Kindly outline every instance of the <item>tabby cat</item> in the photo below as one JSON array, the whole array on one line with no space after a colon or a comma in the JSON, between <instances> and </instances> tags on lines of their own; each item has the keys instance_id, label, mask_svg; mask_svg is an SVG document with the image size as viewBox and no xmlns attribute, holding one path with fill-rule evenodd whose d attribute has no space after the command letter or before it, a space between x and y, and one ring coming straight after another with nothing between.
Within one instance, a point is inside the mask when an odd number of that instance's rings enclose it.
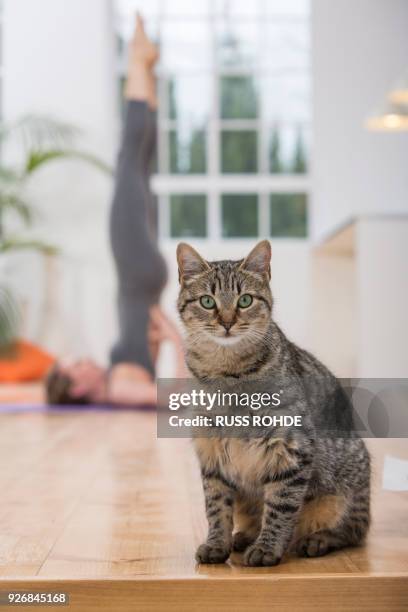
<instances>
[{"instance_id":1,"label":"tabby cat","mask_svg":"<svg viewBox=\"0 0 408 612\"><path fill-rule=\"evenodd\" d=\"M244 563L249 566L272 566L278 564L285 553L295 549L299 556L316 557L345 546L361 544L367 532L370 519L370 458L364 443L353 430L350 404L338 381L314 356L290 342L272 318L273 297L269 286L271 250L269 241L261 241L243 261L205 261L190 245L180 243L177 250L180 285L178 310L186 331L186 364L199 384L218 379L242 382L281 376L298 381L301 391L294 402L298 414L302 414L306 425L299 432L289 428L270 429L263 437L232 438L220 436L193 439L201 469L209 530L207 539L196 551L196 560L200 563L221 563L226 561L232 551L244 552ZM342 436L322 436L317 433L322 424L329 430L341 424Z\"/></svg>"}]
</instances>

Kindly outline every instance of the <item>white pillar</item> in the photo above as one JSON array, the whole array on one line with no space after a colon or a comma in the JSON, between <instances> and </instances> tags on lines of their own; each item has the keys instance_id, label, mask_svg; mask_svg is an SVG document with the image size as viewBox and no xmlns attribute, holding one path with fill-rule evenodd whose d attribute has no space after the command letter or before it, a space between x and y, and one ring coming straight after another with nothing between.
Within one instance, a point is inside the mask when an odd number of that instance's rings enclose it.
<instances>
[{"instance_id":1,"label":"white pillar","mask_svg":"<svg viewBox=\"0 0 408 612\"><path fill-rule=\"evenodd\" d=\"M110 0L4 0L4 40L3 107L5 120L12 120L25 114L41 114L73 124L82 130L77 146L112 163L116 154L118 117L118 81L115 71L114 25ZM42 302L45 294L35 257L27 254L17 273L16 283L23 292L29 306L25 335L39 341L55 352L84 352L100 358L105 357L113 334L107 321L113 311L114 285L107 235L107 221L113 179L81 163L62 160L41 170L33 179L29 196L41 215L32 231L34 235L58 246L61 252L54 281L57 304L55 320L60 322L49 330L48 338L38 337L42 327L39 317L44 310Z\"/></svg>"},{"instance_id":2,"label":"white pillar","mask_svg":"<svg viewBox=\"0 0 408 612\"><path fill-rule=\"evenodd\" d=\"M116 112L117 93L115 89L113 31L111 4L109 0L43 0L36 2L29 0L4 0L4 83L3 100L5 117L10 118L33 112L52 115L73 123L86 130L87 140L99 153L111 155L112 150L113 122Z\"/></svg>"},{"instance_id":3,"label":"white pillar","mask_svg":"<svg viewBox=\"0 0 408 612\"><path fill-rule=\"evenodd\" d=\"M404 378L408 377L408 327L407 323L408 301L408 217L396 217L361 218L357 225L356 283L358 294L358 366L357 377Z\"/></svg>"}]
</instances>

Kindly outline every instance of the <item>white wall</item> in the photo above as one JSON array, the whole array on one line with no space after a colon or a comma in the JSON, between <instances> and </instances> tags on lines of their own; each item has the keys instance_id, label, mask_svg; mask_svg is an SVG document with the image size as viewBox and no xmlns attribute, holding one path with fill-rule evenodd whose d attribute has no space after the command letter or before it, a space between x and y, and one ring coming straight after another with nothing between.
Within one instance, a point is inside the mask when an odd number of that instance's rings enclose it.
<instances>
[{"instance_id":1,"label":"white wall","mask_svg":"<svg viewBox=\"0 0 408 612\"><path fill-rule=\"evenodd\" d=\"M358 356L357 350L356 287L355 260L350 256L320 253L316 252L313 256L311 268L311 299L312 307L310 312L309 327L311 331L310 348L337 376L345 378L356 376Z\"/></svg>"},{"instance_id":2,"label":"white wall","mask_svg":"<svg viewBox=\"0 0 408 612\"><path fill-rule=\"evenodd\" d=\"M408 212L407 134L381 134L365 131L363 121L385 100L386 95L397 79L407 73L408 45L408 0L312 0L312 38L314 131L313 154L313 235L320 238L350 216L370 212Z\"/></svg>"},{"instance_id":3,"label":"white wall","mask_svg":"<svg viewBox=\"0 0 408 612\"><path fill-rule=\"evenodd\" d=\"M408 302L408 217L380 217L376 218L362 218L357 225L357 242L359 246L356 259L358 302L358 333L357 337L359 361L357 375L361 377L402 378L408 377L408 326L407 322Z\"/></svg>"},{"instance_id":4,"label":"white wall","mask_svg":"<svg viewBox=\"0 0 408 612\"><path fill-rule=\"evenodd\" d=\"M5 0L4 5L4 55L3 104L5 119L12 120L27 113L46 115L71 123L84 131L77 145L109 162L113 161L116 148L117 124L117 91L111 6L110 0ZM107 239L107 219L112 180L81 163L61 162L40 171L30 186L30 196L37 208L39 217L33 234L60 247L61 255L54 265L54 303L58 311L58 317L47 322L45 335L42 339L49 348L58 353L75 347L75 338L96 356L103 357L111 340L113 315L114 283ZM11 266L16 281L29 304L25 334L37 339L44 322L38 316L42 309L44 297L44 276L37 256L26 254L13 259Z\"/></svg>"}]
</instances>

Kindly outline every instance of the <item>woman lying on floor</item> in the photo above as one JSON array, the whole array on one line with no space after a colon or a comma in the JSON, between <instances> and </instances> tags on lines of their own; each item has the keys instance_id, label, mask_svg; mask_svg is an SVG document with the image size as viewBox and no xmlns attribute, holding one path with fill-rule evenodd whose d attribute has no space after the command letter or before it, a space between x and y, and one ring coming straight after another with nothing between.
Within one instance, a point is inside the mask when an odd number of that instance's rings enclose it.
<instances>
[{"instance_id":1,"label":"woman lying on floor","mask_svg":"<svg viewBox=\"0 0 408 612\"><path fill-rule=\"evenodd\" d=\"M46 388L49 403L95 403L146 404L156 402L155 363L161 342L168 340L173 343L177 357L177 369L182 372L184 359L179 335L175 327L161 311L158 302L166 281L166 267L156 245L155 217L153 199L149 189L150 169L155 150L156 132L156 111L157 104L153 68L158 58L157 49L147 37L141 19L138 15L135 32L130 49L130 59L125 94L127 105L121 145L116 168L115 187L110 220L111 245L118 279L118 302L119 338L111 352L111 367L107 370L87 359L71 364L61 363L54 367L47 380Z\"/></svg>"}]
</instances>

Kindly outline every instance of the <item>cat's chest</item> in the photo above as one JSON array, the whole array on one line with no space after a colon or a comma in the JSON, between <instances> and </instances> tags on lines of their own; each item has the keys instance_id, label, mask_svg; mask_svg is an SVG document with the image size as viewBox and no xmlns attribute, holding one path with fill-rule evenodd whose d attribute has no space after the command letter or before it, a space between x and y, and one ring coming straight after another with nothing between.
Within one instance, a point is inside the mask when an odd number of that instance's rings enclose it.
<instances>
[{"instance_id":1,"label":"cat's chest","mask_svg":"<svg viewBox=\"0 0 408 612\"><path fill-rule=\"evenodd\" d=\"M200 352L193 350L188 350L186 356L186 361L188 366L194 377L198 378L198 380L213 379L222 379L227 386L229 376L236 384L237 378L241 381L249 380L263 375L268 365L264 358L259 359L260 351L251 351L246 353L234 350L230 347L215 346L212 342L202 346ZM253 370L252 375L247 374Z\"/></svg>"},{"instance_id":2,"label":"cat's chest","mask_svg":"<svg viewBox=\"0 0 408 612\"><path fill-rule=\"evenodd\" d=\"M195 448L201 465L206 472L218 472L228 480L236 485L245 489L251 489L260 487L266 475L279 471L285 464L292 461L288 457L284 442L280 438L264 440L257 439L245 440L233 438L216 439L212 438L201 438L194 441Z\"/></svg>"}]
</instances>

